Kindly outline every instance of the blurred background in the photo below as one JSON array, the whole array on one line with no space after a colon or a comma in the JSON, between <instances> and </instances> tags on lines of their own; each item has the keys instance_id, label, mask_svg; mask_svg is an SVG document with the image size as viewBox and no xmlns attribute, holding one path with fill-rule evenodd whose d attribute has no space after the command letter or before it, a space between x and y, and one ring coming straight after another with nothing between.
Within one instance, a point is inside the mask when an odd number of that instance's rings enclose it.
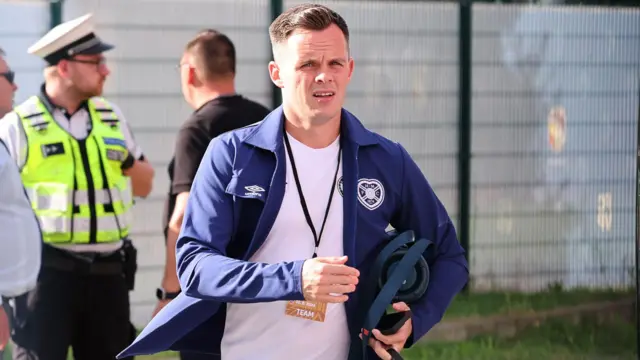
<instances>
[{"instance_id":1,"label":"blurred background","mask_svg":"<svg viewBox=\"0 0 640 360\"><path fill-rule=\"evenodd\" d=\"M416 160L455 221L461 242L468 251L472 281L422 347L408 352L406 358L451 359L556 359L637 358L635 310L636 276L636 167L638 122L640 115L640 4L636 1L515 1L495 2L335 0L318 2L332 7L345 18L351 30L351 48L356 65L346 104L370 129L402 143ZM160 283L165 252L161 226L163 202L168 189L167 167L178 127L191 111L181 96L177 66L185 43L202 28L214 28L228 34L236 46L238 65L236 85L238 92L273 109L281 102L268 77L267 64L271 57L267 27L279 12L303 0L126 0L0 1L0 43L17 75L16 104L40 90L43 62L25 52L50 26L93 11L100 36L117 47L106 55L111 72L104 95L121 107L140 145L157 170L152 196L137 202L133 239L138 246L139 264L136 287L132 294L132 321L140 328L146 324L156 303L155 290Z\"/></svg>"}]
</instances>

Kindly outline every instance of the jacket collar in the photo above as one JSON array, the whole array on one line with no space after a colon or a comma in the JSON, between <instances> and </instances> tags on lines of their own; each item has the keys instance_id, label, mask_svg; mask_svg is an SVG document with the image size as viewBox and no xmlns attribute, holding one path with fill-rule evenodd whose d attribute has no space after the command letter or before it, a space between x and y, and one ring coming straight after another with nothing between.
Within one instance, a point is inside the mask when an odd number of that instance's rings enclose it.
<instances>
[{"instance_id":1,"label":"jacket collar","mask_svg":"<svg viewBox=\"0 0 640 360\"><path fill-rule=\"evenodd\" d=\"M67 114L67 110L55 104L47 94L46 89L45 83L41 84L39 95L37 95L42 103L51 115L55 109L59 110L69 118L72 114ZM88 110L88 100L86 100L81 103L76 112L81 109Z\"/></svg>"},{"instance_id":2,"label":"jacket collar","mask_svg":"<svg viewBox=\"0 0 640 360\"><path fill-rule=\"evenodd\" d=\"M249 131L242 141L257 147L274 152L283 144L283 124L284 118L282 105L273 111L251 131ZM341 111L341 134L343 137L359 146L365 146L378 144L378 140L372 132L366 129L362 123L352 114L343 108Z\"/></svg>"}]
</instances>

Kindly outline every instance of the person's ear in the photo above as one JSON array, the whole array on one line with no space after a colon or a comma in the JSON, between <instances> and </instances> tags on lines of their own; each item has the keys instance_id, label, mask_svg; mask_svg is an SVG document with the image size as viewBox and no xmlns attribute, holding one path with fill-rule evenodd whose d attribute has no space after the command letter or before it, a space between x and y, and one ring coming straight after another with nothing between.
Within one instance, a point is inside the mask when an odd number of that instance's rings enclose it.
<instances>
[{"instance_id":1,"label":"person's ear","mask_svg":"<svg viewBox=\"0 0 640 360\"><path fill-rule=\"evenodd\" d=\"M187 82L189 85L196 86L198 81L197 73L195 68L191 66L187 66Z\"/></svg>"},{"instance_id":2,"label":"person's ear","mask_svg":"<svg viewBox=\"0 0 640 360\"><path fill-rule=\"evenodd\" d=\"M275 61L270 61L268 67L271 80L277 87L282 88L284 87L283 81L281 77L279 66L277 65Z\"/></svg>"},{"instance_id":3,"label":"person's ear","mask_svg":"<svg viewBox=\"0 0 640 360\"><path fill-rule=\"evenodd\" d=\"M57 68L57 72L60 77L64 78L68 78L69 76L69 68L70 62L66 60L61 60L54 66Z\"/></svg>"}]
</instances>

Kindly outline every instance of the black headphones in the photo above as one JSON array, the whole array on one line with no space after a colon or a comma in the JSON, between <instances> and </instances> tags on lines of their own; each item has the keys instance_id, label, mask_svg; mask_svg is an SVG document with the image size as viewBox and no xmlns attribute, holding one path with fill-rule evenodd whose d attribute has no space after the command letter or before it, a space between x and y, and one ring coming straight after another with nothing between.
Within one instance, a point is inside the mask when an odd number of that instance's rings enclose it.
<instances>
[{"instance_id":1,"label":"black headphones","mask_svg":"<svg viewBox=\"0 0 640 360\"><path fill-rule=\"evenodd\" d=\"M423 296L429 286L430 271L428 263L423 255L418 260L402 285L394 297L393 302L404 302L408 304L415 302ZM412 240L394 251L386 260L382 266L380 275L378 281L378 290L382 288L396 267L398 263L406 254L412 245L416 243ZM387 233L391 238L395 238L399 234L394 230ZM410 230L409 234L413 237L415 235Z\"/></svg>"},{"instance_id":2,"label":"black headphones","mask_svg":"<svg viewBox=\"0 0 640 360\"><path fill-rule=\"evenodd\" d=\"M364 285L359 302L357 318L363 320L360 335L360 355L366 360L366 348L373 329L377 328L385 335L395 333L411 316L411 311L387 313L388 306L396 302L403 302L410 306L422 298L425 294L429 284L430 271L427 259L435 255L435 245L432 241L420 238L416 241L414 231L408 230L400 233L394 230L387 232L389 240L377 254L368 278ZM388 349L392 359L402 359L401 355L392 349ZM351 355L351 349L349 360L354 359ZM359 346L354 341L353 346Z\"/></svg>"}]
</instances>

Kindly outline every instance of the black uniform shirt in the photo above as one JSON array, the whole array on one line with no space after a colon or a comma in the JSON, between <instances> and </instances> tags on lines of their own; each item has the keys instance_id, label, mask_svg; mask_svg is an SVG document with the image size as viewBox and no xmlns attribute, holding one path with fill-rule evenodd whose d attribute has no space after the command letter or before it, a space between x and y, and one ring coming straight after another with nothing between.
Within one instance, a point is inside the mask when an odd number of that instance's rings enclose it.
<instances>
[{"instance_id":1,"label":"black uniform shirt","mask_svg":"<svg viewBox=\"0 0 640 360\"><path fill-rule=\"evenodd\" d=\"M175 207L176 198L179 193L189 192L202 158L211 140L222 133L246 126L262 120L271 111L262 105L239 95L217 97L206 103L196 110L192 114L181 127L177 135L173 159L169 162L168 171L170 182L170 187L166 201L163 219L163 228L166 241L169 222Z\"/></svg>"}]
</instances>

